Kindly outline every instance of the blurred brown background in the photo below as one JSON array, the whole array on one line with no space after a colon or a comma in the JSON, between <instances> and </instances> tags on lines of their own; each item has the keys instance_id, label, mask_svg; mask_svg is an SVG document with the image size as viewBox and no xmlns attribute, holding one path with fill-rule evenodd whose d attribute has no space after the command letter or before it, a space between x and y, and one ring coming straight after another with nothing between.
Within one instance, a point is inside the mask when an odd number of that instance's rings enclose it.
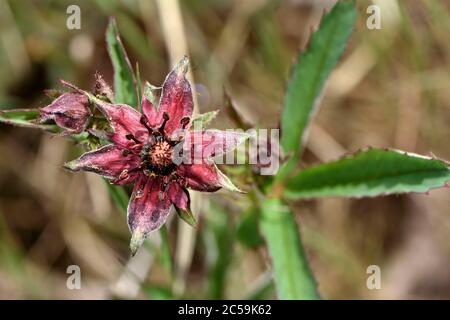
<instances>
[{"instance_id":1,"label":"blurred brown background","mask_svg":"<svg viewBox=\"0 0 450 320\"><path fill-rule=\"evenodd\" d=\"M33 130L0 125L0 298L37 299L66 298L275 298L267 270L267 254L262 247L248 248L236 240L235 232L247 204L244 197L223 192L210 196L211 203L203 207L200 225L194 233L184 231L183 223L174 218L169 225L169 247L174 266L174 276L170 277L158 234L135 259L130 260L128 248L129 234L124 216L111 200L106 184L97 176L90 174L68 174L60 165L81 153L81 148L66 140ZM381 1L357 1L358 21L345 55L333 73L311 129L303 164L308 165L337 158L344 153L366 146L395 148L450 159L450 41L450 2L436 0ZM428 195L393 196L370 199L331 199L295 203L304 243L324 298L446 298L450 298L450 190L432 190ZM109 16L114 15L133 65L138 61L142 77L156 85L161 84L170 67L170 49L177 45L164 36L164 28L177 23L176 10L161 10L161 1L139 0L107 1L14 1L0 0L0 109L40 107L50 103L41 90L59 87L58 79L63 78L87 90L93 86L93 74L99 70L111 84L112 70L103 39ZM290 67L299 48L303 47L322 14L335 1L291 0L280 1L260 0L180 0L184 32L190 55L200 111L219 109L223 106L223 86L229 88L247 122L268 128L277 126ZM370 30L366 27L367 7L372 4L380 5L382 30ZM67 266L80 265L82 290L70 290L66 288ZM66 8L74 3L81 8L81 30L68 30ZM367 290L368 265L381 266L381 290ZM212 127L231 128L236 126L223 111L213 123ZM245 182L238 176L230 177L245 190Z\"/></svg>"}]
</instances>

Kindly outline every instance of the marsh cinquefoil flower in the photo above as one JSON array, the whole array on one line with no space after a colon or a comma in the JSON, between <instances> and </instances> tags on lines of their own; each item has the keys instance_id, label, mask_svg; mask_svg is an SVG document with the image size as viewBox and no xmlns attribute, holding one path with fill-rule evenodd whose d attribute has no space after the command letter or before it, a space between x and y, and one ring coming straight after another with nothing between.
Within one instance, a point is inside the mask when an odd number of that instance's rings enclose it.
<instances>
[{"instance_id":1,"label":"marsh cinquefoil flower","mask_svg":"<svg viewBox=\"0 0 450 320\"><path fill-rule=\"evenodd\" d=\"M128 224L132 234L130 247L134 255L149 233L161 227L165 223L172 204L180 215L186 214L191 216L188 188L197 191L214 192L223 187L236 191L238 190L225 175L218 170L211 157L231 151L248 137L244 134L214 130L189 130L192 122L193 104L191 88L185 76L189 64L186 56L174 68L165 79L162 89L159 105L155 105L144 96L142 100L142 114L128 105L108 103L98 99L94 101L97 107L109 121L114 132L107 136L112 143L101 148L84 154L78 159L65 164L66 168L73 171L89 171L94 172L108 179L111 183L120 185L134 183L134 187L128 207ZM193 162L184 154L192 154L192 150L196 157ZM176 156L181 156L184 161L175 161Z\"/></svg>"}]
</instances>

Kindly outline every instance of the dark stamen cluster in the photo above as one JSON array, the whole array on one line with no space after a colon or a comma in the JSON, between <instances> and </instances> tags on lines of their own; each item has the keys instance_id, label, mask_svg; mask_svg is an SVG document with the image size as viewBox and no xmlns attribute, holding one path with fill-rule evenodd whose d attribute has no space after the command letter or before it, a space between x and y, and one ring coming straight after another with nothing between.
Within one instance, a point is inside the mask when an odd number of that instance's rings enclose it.
<instances>
[{"instance_id":1,"label":"dark stamen cluster","mask_svg":"<svg viewBox=\"0 0 450 320\"><path fill-rule=\"evenodd\" d=\"M172 161L173 151L173 147L181 141L173 141L167 138L164 131L166 124L169 119L168 113L164 112L163 115L163 121L160 127L156 129L151 128L146 118L143 114L139 122L148 130L149 136L147 143L139 141L132 133L126 135L126 139L134 141L138 145L143 145L139 155L141 157L142 161L139 169L148 175L154 174L162 176L169 176L175 172L176 166ZM191 119L188 116L181 119L180 123L183 129L185 129ZM131 154L137 154L131 149L124 149L122 153L125 157Z\"/></svg>"}]
</instances>

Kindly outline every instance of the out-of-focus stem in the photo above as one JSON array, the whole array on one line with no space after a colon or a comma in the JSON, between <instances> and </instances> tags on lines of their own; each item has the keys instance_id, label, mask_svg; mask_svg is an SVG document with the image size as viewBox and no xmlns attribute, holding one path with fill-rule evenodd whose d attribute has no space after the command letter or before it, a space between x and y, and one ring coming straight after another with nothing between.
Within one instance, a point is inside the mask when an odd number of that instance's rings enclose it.
<instances>
[{"instance_id":1,"label":"out-of-focus stem","mask_svg":"<svg viewBox=\"0 0 450 320\"><path fill-rule=\"evenodd\" d=\"M178 0L156 0L157 6L162 27L163 34L167 50L169 54L171 66L178 62L184 55L188 55L188 48L185 35L181 11ZM194 114L198 112L197 98L195 92L195 88L193 88ZM187 75L189 81L193 86L194 80L192 70L189 68Z\"/></svg>"}]
</instances>

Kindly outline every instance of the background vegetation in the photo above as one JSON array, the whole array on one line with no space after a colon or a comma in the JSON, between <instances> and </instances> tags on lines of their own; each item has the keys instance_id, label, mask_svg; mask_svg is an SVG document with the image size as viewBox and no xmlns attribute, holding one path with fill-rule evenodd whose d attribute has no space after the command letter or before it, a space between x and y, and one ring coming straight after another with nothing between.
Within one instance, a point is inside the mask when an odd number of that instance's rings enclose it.
<instances>
[{"instance_id":1,"label":"background vegetation","mask_svg":"<svg viewBox=\"0 0 450 320\"><path fill-rule=\"evenodd\" d=\"M169 222L167 232L155 235L134 259L130 259L128 247L129 234L121 208L111 199L108 187L99 177L89 174L70 175L61 168L62 163L78 155L82 149L65 140L36 131L0 125L0 298L275 298L275 293L267 267L270 260L252 221L255 217L245 197L224 191L207 197L199 204L200 226L194 230L177 218ZM422 154L433 154L449 160L450 106L448 91L450 81L449 6L441 1L387 1L376 1L382 8L382 30L368 30L366 24L368 1L357 1L358 20L345 54L333 73L310 132L302 162L308 165L331 160L362 146L393 147ZM295 217L301 224L303 242L322 296L326 298L450 298L449 189L431 191L428 195L389 196L371 199L326 199L295 202ZM99 71L112 84L112 70L103 39L109 17L114 14L133 65L138 61L142 77L154 84L161 84L170 67L171 53L176 43L168 41L166 26L178 19L174 10L162 10L161 1L0 1L0 106L8 108L45 106L49 101L41 90L59 87L58 79L63 78L87 90L93 86L95 71ZM185 36L189 50L200 112L222 109L211 127L229 128L238 127L223 98L223 87L227 87L246 123L267 128L278 126L290 67L300 48L304 47L313 29L317 27L324 10L331 7L335 1L280 1L258 0L235 1L213 0L208 1L180 0ZM66 29L66 6L75 3L81 7L82 30ZM374 263L382 269L382 289L370 291L366 286L366 268ZM82 269L82 290L68 290L66 268L74 263ZM245 190L248 183L237 167L226 170L233 181Z\"/></svg>"}]
</instances>

